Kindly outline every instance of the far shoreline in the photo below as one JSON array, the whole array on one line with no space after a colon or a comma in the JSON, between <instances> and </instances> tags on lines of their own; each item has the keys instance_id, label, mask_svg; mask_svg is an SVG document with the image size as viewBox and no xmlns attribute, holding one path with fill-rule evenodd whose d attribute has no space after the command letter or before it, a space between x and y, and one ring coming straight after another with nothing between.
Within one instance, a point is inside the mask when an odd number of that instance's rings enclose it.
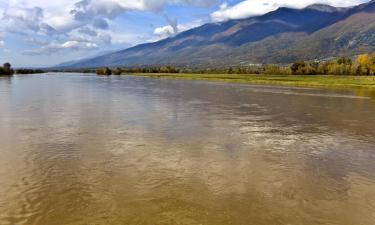
<instances>
[{"instance_id":1,"label":"far shoreline","mask_svg":"<svg viewBox=\"0 0 375 225\"><path fill-rule=\"evenodd\" d=\"M278 86L297 87L318 88L341 89L356 89L354 90L362 89L368 91L375 91L375 76L359 76L337 75L279 75L257 74L210 74L188 73L125 73L121 75L152 78L159 79L172 79L195 80L201 80L222 82L246 84L273 85Z\"/></svg>"},{"instance_id":2,"label":"far shoreline","mask_svg":"<svg viewBox=\"0 0 375 225\"><path fill-rule=\"evenodd\" d=\"M335 90L347 90L364 91L374 93L375 97L375 76L335 75L281 75L259 74L229 74L197 73L135 73L127 72L115 75L116 74L108 75L98 75L94 73L87 73L68 71L58 71L54 72L51 71L38 74L37 73L31 74L16 74L12 76L0 76L0 78L26 75L58 74L89 74L97 76L107 77L128 76L149 78L158 79L192 80L196 80L217 82L221 82L237 84L262 85L278 86L283 87L316 88L328 89Z\"/></svg>"}]
</instances>

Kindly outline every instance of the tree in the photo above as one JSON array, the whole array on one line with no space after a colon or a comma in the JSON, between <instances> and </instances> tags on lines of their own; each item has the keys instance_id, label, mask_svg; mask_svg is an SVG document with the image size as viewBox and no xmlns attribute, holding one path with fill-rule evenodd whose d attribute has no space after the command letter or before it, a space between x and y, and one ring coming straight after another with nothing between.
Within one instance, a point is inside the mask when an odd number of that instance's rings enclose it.
<instances>
[{"instance_id":1,"label":"tree","mask_svg":"<svg viewBox=\"0 0 375 225\"><path fill-rule=\"evenodd\" d=\"M346 57L341 57L343 58L339 58L337 61L338 64L340 65L344 64L345 65L352 65L352 60L351 59Z\"/></svg>"},{"instance_id":2,"label":"tree","mask_svg":"<svg viewBox=\"0 0 375 225\"><path fill-rule=\"evenodd\" d=\"M11 68L11 64L7 62L6 64L5 62L2 68L0 68L0 75L12 75L14 74L14 70Z\"/></svg>"},{"instance_id":3,"label":"tree","mask_svg":"<svg viewBox=\"0 0 375 225\"><path fill-rule=\"evenodd\" d=\"M11 64L7 62L8 63L4 63L3 68L6 70L10 70L11 68Z\"/></svg>"},{"instance_id":4,"label":"tree","mask_svg":"<svg viewBox=\"0 0 375 225\"><path fill-rule=\"evenodd\" d=\"M304 75L306 72L306 68L307 70L306 66L307 66L305 62L303 61L298 61L294 63L293 63L291 67L291 70L293 75Z\"/></svg>"},{"instance_id":5,"label":"tree","mask_svg":"<svg viewBox=\"0 0 375 225\"><path fill-rule=\"evenodd\" d=\"M110 70L107 66L106 68L98 69L97 72L98 75L107 75L108 76L112 74L111 68Z\"/></svg>"},{"instance_id":6,"label":"tree","mask_svg":"<svg viewBox=\"0 0 375 225\"><path fill-rule=\"evenodd\" d=\"M363 55L359 55L356 60L356 64L358 65L358 69L357 71L358 75L370 75L372 64L373 66L373 62L371 60L369 55L367 54L361 54Z\"/></svg>"},{"instance_id":7,"label":"tree","mask_svg":"<svg viewBox=\"0 0 375 225\"><path fill-rule=\"evenodd\" d=\"M309 63L309 65L307 65L305 73L308 75L316 75L318 74L319 64L318 62L313 62Z\"/></svg>"},{"instance_id":8,"label":"tree","mask_svg":"<svg viewBox=\"0 0 375 225\"><path fill-rule=\"evenodd\" d=\"M371 57L370 61L371 59L371 65L372 63L370 70L371 70L371 74L374 75L375 75L375 52L373 53L372 53Z\"/></svg>"},{"instance_id":9,"label":"tree","mask_svg":"<svg viewBox=\"0 0 375 225\"><path fill-rule=\"evenodd\" d=\"M358 56L357 59L357 63L361 65L368 65L366 64L370 63L370 58L368 54L362 54Z\"/></svg>"},{"instance_id":10,"label":"tree","mask_svg":"<svg viewBox=\"0 0 375 225\"><path fill-rule=\"evenodd\" d=\"M113 73L111 74L117 75L121 75L122 73L122 69L121 68L117 68L111 72Z\"/></svg>"},{"instance_id":11,"label":"tree","mask_svg":"<svg viewBox=\"0 0 375 225\"><path fill-rule=\"evenodd\" d=\"M262 69L262 71L260 71L264 74L273 75L289 75L291 74L290 69L289 67L284 67L276 65L265 65ZM256 73L254 72L253 72L251 73Z\"/></svg>"}]
</instances>

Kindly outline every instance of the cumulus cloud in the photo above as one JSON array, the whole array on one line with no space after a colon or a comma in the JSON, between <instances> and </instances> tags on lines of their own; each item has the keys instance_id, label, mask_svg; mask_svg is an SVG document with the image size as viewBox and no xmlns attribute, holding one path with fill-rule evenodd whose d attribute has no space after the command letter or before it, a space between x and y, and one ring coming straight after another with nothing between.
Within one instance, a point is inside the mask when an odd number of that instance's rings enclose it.
<instances>
[{"instance_id":1,"label":"cumulus cloud","mask_svg":"<svg viewBox=\"0 0 375 225\"><path fill-rule=\"evenodd\" d=\"M169 25L172 29L173 30L172 34L174 34L178 33L178 21L176 17L169 17L169 16L165 14L165 17Z\"/></svg>"},{"instance_id":2,"label":"cumulus cloud","mask_svg":"<svg viewBox=\"0 0 375 225\"><path fill-rule=\"evenodd\" d=\"M171 25L168 25L160 27L155 28L153 33L156 35L156 38L155 38L150 41L156 41L162 39L169 38L167 37L173 36L179 33L199 26L203 24L205 22L201 20L199 20L192 21L194 22L183 24L175 24L175 27Z\"/></svg>"},{"instance_id":3,"label":"cumulus cloud","mask_svg":"<svg viewBox=\"0 0 375 225\"><path fill-rule=\"evenodd\" d=\"M76 50L74 51L81 50L87 50L94 49L98 47L96 43L93 43L85 41L71 40L72 41L67 41L63 43L51 43L47 45L45 45L38 49L34 50L27 50L22 53L25 55L48 55L53 53L57 53L64 50Z\"/></svg>"},{"instance_id":4,"label":"cumulus cloud","mask_svg":"<svg viewBox=\"0 0 375 225\"><path fill-rule=\"evenodd\" d=\"M78 32L82 34L87 35L94 37L96 37L98 35L96 31L88 27L83 27L79 29Z\"/></svg>"},{"instance_id":5,"label":"cumulus cloud","mask_svg":"<svg viewBox=\"0 0 375 225\"><path fill-rule=\"evenodd\" d=\"M310 5L315 4L327 4L332 6L341 7L346 7L360 4L369 1L367 0L244 0L232 6L228 6L226 2L221 5L219 10L211 14L212 21L219 22L224 21L232 19L239 19L246 18L251 16L262 15L268 12L276 10L280 7L303 8Z\"/></svg>"},{"instance_id":6,"label":"cumulus cloud","mask_svg":"<svg viewBox=\"0 0 375 225\"><path fill-rule=\"evenodd\" d=\"M55 31L51 26L44 22L44 16L43 9L39 7L35 7L29 8L22 6L15 6L7 8L3 13L3 16L0 24L9 32L20 33L25 33L32 32L39 33L50 34Z\"/></svg>"},{"instance_id":7,"label":"cumulus cloud","mask_svg":"<svg viewBox=\"0 0 375 225\"><path fill-rule=\"evenodd\" d=\"M103 43L106 44L111 44L112 42L112 36L110 34L106 33L99 33L97 36L98 40Z\"/></svg>"},{"instance_id":8,"label":"cumulus cloud","mask_svg":"<svg viewBox=\"0 0 375 225\"><path fill-rule=\"evenodd\" d=\"M166 5L186 5L202 7L208 7L219 0L136 0L80 0L62 0L56 1L34 0L10 0L3 18L8 20L8 17L16 17L20 20L28 23L27 25L34 30L39 28L30 26L33 25L38 25L42 22L58 30L70 27L71 29L76 27L94 23L99 28L106 28L108 24L106 20L112 20L124 13L130 11L142 11L161 12ZM25 18L29 18L29 21L25 21Z\"/></svg>"},{"instance_id":9,"label":"cumulus cloud","mask_svg":"<svg viewBox=\"0 0 375 225\"><path fill-rule=\"evenodd\" d=\"M41 46L46 45L50 44L49 43L47 40L34 38L35 37L29 37L31 38L26 38L25 40L33 45Z\"/></svg>"},{"instance_id":10,"label":"cumulus cloud","mask_svg":"<svg viewBox=\"0 0 375 225\"><path fill-rule=\"evenodd\" d=\"M64 43L61 46L62 49L76 49L74 50L81 49L90 49L97 48L97 45L94 43L87 42L73 41L68 41Z\"/></svg>"},{"instance_id":11,"label":"cumulus cloud","mask_svg":"<svg viewBox=\"0 0 375 225\"><path fill-rule=\"evenodd\" d=\"M70 11L70 15L73 16L74 20L86 24L91 23L94 27L102 29L107 29L108 25L107 20L112 20L122 14L129 11L140 11L161 12L166 5L179 5L177 4L190 5L204 7L212 4L218 0L142 0L138 1L130 0L83 0L76 3ZM173 25L173 18L169 19L167 19L173 27L177 27Z\"/></svg>"},{"instance_id":12,"label":"cumulus cloud","mask_svg":"<svg viewBox=\"0 0 375 225\"><path fill-rule=\"evenodd\" d=\"M60 0L56 1L36 0L10 0L1 7L0 24L0 30L7 31L4 33L13 33L28 36L25 41L41 46L39 50L25 51L26 54L42 53L45 54L52 53L67 49L79 50L83 50L96 48L100 45L111 45L114 32L111 32L111 22L124 13L132 11L146 11L164 15L163 10L168 5L186 5L200 7L205 7L210 6L219 0L122 0ZM183 28L177 24L177 19L165 16L169 25L172 27L171 35L176 33ZM126 36L115 34L117 43ZM42 36L42 38L35 39L32 35ZM86 43L81 40L87 40L90 43Z\"/></svg>"},{"instance_id":13,"label":"cumulus cloud","mask_svg":"<svg viewBox=\"0 0 375 225\"><path fill-rule=\"evenodd\" d=\"M108 23L105 19L101 18L96 18L95 20L94 18L93 24L92 22L93 27L100 29L107 29L109 28L109 24Z\"/></svg>"},{"instance_id":14,"label":"cumulus cloud","mask_svg":"<svg viewBox=\"0 0 375 225\"><path fill-rule=\"evenodd\" d=\"M158 38L157 40L166 38L175 34L174 28L170 25L166 25L168 26L158 27L154 29L154 33Z\"/></svg>"}]
</instances>

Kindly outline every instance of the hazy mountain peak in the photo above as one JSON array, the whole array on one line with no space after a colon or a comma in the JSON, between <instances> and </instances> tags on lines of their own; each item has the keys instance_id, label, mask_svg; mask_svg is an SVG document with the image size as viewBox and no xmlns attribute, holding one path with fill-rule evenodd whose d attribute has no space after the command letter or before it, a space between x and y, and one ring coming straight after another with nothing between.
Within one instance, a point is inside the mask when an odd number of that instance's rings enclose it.
<instances>
[{"instance_id":1,"label":"hazy mountain peak","mask_svg":"<svg viewBox=\"0 0 375 225\"><path fill-rule=\"evenodd\" d=\"M339 11L340 8L337 8L329 5L321 4L315 4L311 5L305 8L307 9L311 9L324 12L334 12Z\"/></svg>"}]
</instances>

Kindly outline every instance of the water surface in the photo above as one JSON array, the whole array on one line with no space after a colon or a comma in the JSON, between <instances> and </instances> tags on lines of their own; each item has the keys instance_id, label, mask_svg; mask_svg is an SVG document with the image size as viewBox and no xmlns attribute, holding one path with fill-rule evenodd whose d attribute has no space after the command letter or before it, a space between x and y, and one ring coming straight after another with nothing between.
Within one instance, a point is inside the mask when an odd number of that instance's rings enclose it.
<instances>
[{"instance_id":1,"label":"water surface","mask_svg":"<svg viewBox=\"0 0 375 225\"><path fill-rule=\"evenodd\" d=\"M233 84L199 81L165 80L124 76L120 77L101 77L77 74L48 74L0 78L0 225L170 225L361 225L375 225L375 100L366 94L347 91L332 91L304 88L275 87Z\"/></svg>"}]
</instances>

